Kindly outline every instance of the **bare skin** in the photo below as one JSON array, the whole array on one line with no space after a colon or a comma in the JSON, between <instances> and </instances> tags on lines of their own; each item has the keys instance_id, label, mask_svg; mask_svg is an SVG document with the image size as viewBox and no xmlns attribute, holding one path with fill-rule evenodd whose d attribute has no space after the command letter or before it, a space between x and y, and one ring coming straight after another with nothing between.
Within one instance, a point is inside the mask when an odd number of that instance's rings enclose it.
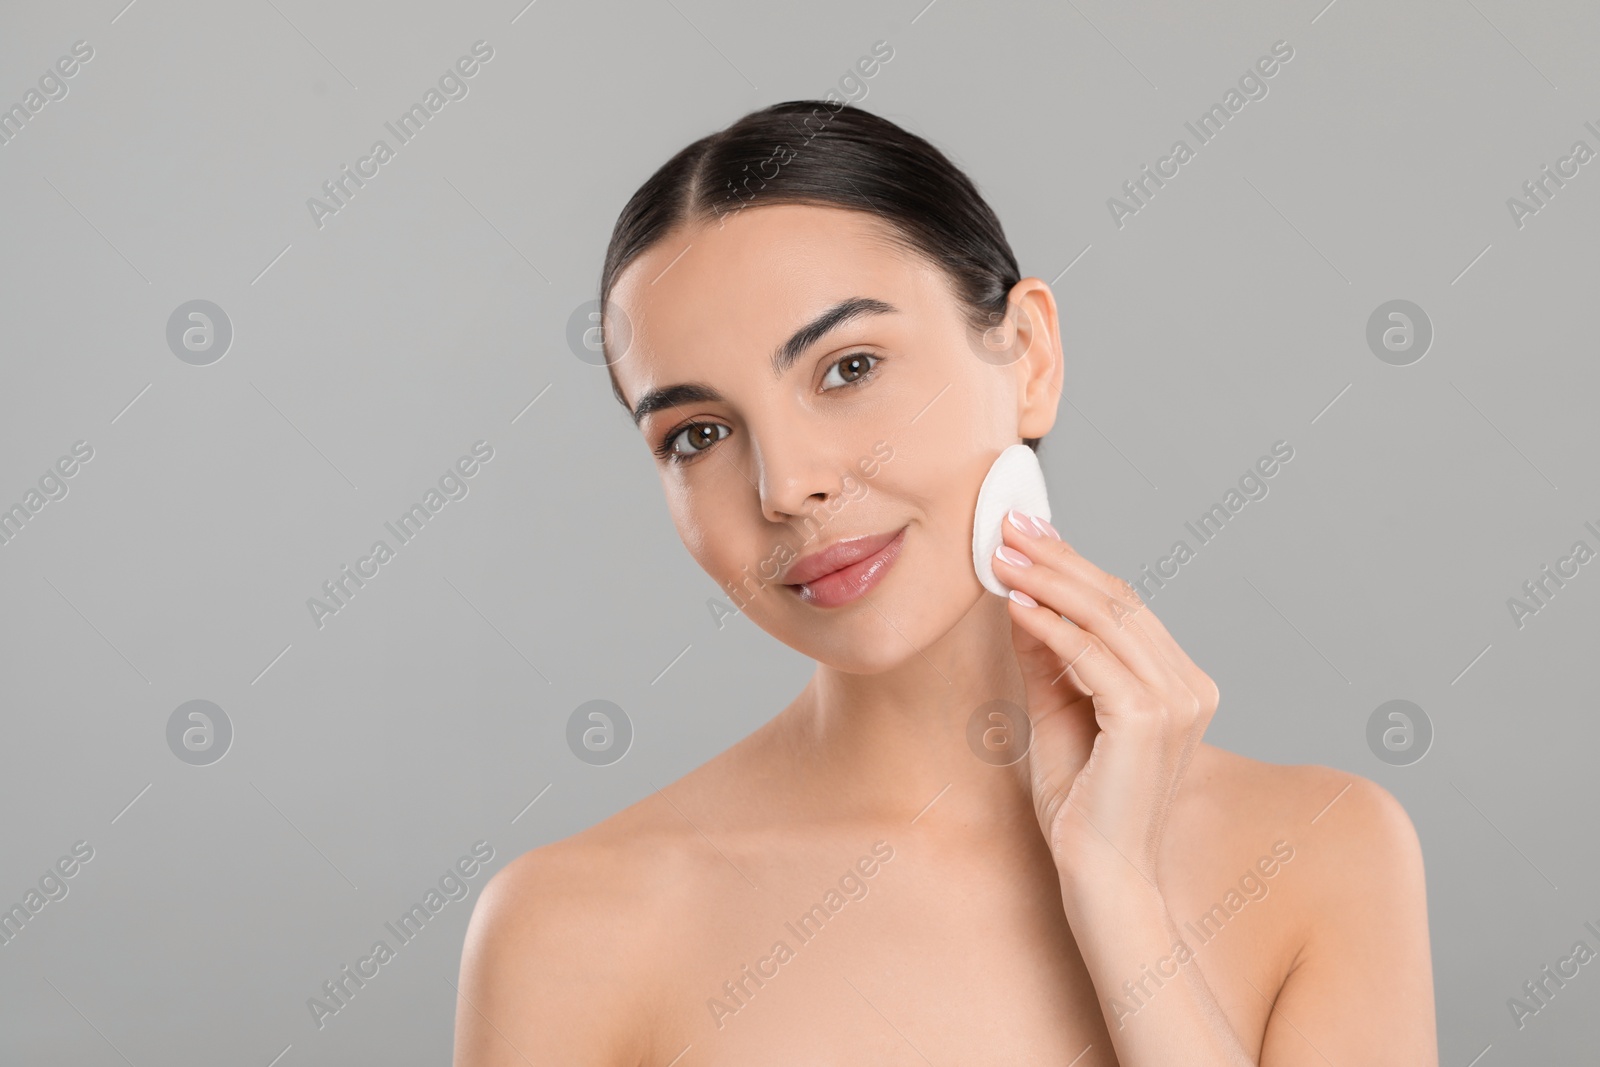
<instances>
[{"instance_id":1,"label":"bare skin","mask_svg":"<svg viewBox=\"0 0 1600 1067\"><path fill-rule=\"evenodd\" d=\"M976 487L1001 448L1050 429L1061 391L1062 359L1054 299L1042 280L1018 282L996 360L977 356L941 272L892 245L869 217L833 209L790 205L747 209L725 226L689 226L643 255L622 274L612 301L630 317L635 342L616 370L629 403L674 382L706 382L721 398L683 400L640 420L646 441L692 457L682 465L656 457L675 524L694 559L727 589L780 551L781 563L845 537L907 529L902 553L865 597L821 608L772 577L742 603L749 620L819 663L808 686L766 725L690 774L586 831L522 855L484 887L462 953L456 1066L797 1064L1312 1065L1437 1064L1422 858L1412 823L1392 796L1369 780L1330 768L1261 764L1199 741L1218 704L1216 688L1135 594L1050 533L1005 526L1004 543L1033 565L995 564L1001 582L1034 595L1036 606L990 595L971 572L970 537ZM994 699L1024 707L1034 731L1026 756L1006 767L981 759L968 742L973 713ZM855 316L814 339L780 375L766 356L818 313L851 296L885 301L896 311ZM859 462L885 441L893 455L868 474Z\"/></svg>"}]
</instances>

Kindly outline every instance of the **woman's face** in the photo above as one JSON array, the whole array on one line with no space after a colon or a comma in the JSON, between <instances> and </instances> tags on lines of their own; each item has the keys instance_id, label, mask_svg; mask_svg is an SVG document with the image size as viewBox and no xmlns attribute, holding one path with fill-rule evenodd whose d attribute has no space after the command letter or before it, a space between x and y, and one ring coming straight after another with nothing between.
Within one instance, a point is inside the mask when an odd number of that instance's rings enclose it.
<instances>
[{"instance_id":1,"label":"woman's face","mask_svg":"<svg viewBox=\"0 0 1600 1067\"><path fill-rule=\"evenodd\" d=\"M1060 352L1054 301L1044 283L1026 278L1013 289L1009 323L987 351L966 324L942 271L890 242L884 224L863 213L817 206L775 205L742 210L724 221L679 230L630 264L613 288L608 315L625 314L633 335L625 354L611 353L618 384L635 414L654 456L674 522L685 546L738 610L782 642L843 672L874 673L891 668L941 637L985 594L971 565L971 540L977 489L1001 450L1050 429L1060 389ZM874 558L808 584L797 583L796 561L849 538L896 539Z\"/></svg>"}]
</instances>

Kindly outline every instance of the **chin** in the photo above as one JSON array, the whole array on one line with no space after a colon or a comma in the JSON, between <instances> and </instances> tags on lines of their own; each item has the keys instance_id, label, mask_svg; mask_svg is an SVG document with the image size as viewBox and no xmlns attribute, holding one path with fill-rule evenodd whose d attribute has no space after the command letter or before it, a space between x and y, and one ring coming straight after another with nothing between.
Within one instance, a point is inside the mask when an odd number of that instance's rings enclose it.
<instances>
[{"instance_id":1,"label":"chin","mask_svg":"<svg viewBox=\"0 0 1600 1067\"><path fill-rule=\"evenodd\" d=\"M861 599L841 610L813 614L810 619L786 620L782 629L768 631L779 640L817 662L844 673L867 675L886 673L913 661L925 663L923 652L942 637L970 610L970 598L963 596L960 603L947 604L917 593L900 602L880 592L870 605ZM979 585L978 592L989 595Z\"/></svg>"},{"instance_id":2,"label":"chin","mask_svg":"<svg viewBox=\"0 0 1600 1067\"><path fill-rule=\"evenodd\" d=\"M885 642L881 648L863 650L858 646L849 649L815 648L803 652L819 664L844 674L867 676L885 674L898 669L913 661L922 662L920 648L914 648L890 632L897 649Z\"/></svg>"}]
</instances>

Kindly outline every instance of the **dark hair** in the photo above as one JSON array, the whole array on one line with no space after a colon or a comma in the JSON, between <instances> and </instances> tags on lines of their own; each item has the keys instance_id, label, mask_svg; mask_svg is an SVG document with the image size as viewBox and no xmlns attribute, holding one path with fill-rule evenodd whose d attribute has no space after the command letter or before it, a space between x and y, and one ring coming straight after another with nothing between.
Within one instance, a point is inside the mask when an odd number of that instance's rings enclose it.
<instances>
[{"instance_id":1,"label":"dark hair","mask_svg":"<svg viewBox=\"0 0 1600 1067\"><path fill-rule=\"evenodd\" d=\"M749 205L806 204L841 208L868 213L886 222L899 243L942 269L949 279L969 325L980 333L1002 322L1009 290L1021 279L1018 265L999 221L970 179L931 143L888 120L847 103L792 99L749 113L722 130L694 141L664 163L628 200L614 227L601 274L599 309L602 323L612 288L624 268L682 222L714 222ZM605 354L614 396L627 408L612 367L615 359ZM1037 452L1038 437L1023 440Z\"/></svg>"}]
</instances>

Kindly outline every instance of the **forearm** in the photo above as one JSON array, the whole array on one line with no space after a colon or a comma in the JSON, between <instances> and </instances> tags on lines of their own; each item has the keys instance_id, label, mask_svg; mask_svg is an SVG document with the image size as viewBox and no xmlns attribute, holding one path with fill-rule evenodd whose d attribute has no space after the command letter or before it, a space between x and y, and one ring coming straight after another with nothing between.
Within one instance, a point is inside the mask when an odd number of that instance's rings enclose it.
<instances>
[{"instance_id":1,"label":"forearm","mask_svg":"<svg viewBox=\"0 0 1600 1067\"><path fill-rule=\"evenodd\" d=\"M1118 1061L1124 1067L1165 1067L1177 1063L1198 1067L1258 1067L1244 1048L1204 979L1157 888L1134 875L1088 881L1062 877L1062 898L1067 917L1096 989Z\"/></svg>"}]
</instances>

